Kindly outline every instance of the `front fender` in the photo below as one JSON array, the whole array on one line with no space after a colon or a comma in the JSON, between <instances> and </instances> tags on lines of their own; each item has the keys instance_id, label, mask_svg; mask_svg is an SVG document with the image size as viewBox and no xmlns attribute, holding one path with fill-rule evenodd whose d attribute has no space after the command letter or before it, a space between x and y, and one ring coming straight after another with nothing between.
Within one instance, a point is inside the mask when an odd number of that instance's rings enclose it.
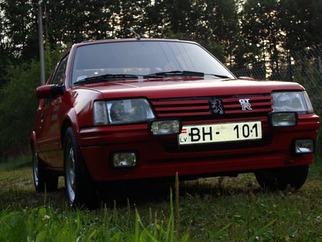
<instances>
[{"instance_id":1,"label":"front fender","mask_svg":"<svg viewBox=\"0 0 322 242\"><path fill-rule=\"evenodd\" d=\"M32 131L30 138L30 145L32 150L38 152L40 149L39 144L37 140L36 133L35 131Z\"/></svg>"},{"instance_id":2,"label":"front fender","mask_svg":"<svg viewBox=\"0 0 322 242\"><path fill-rule=\"evenodd\" d=\"M68 127L72 127L77 137L77 140L79 140L79 129L80 131L78 119L75 109L70 109L69 111L64 118L62 125L61 132L61 144L63 148L65 134Z\"/></svg>"},{"instance_id":3,"label":"front fender","mask_svg":"<svg viewBox=\"0 0 322 242\"><path fill-rule=\"evenodd\" d=\"M83 127L89 127L93 125L93 104L95 100L102 99L102 95L99 91L84 89L77 89L69 92L70 94L70 100L69 109L66 113L63 120L62 125L61 133L62 141L63 146L63 141L66 131L68 127L72 127L76 135L77 141L79 145L81 143L80 134L80 129Z\"/></svg>"}]
</instances>

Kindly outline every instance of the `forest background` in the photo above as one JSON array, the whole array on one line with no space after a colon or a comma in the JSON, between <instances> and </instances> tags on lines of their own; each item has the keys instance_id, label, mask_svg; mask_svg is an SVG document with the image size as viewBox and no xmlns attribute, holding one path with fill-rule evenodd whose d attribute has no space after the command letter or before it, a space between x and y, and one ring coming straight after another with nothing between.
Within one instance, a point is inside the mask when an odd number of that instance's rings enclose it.
<instances>
[{"instance_id":1,"label":"forest background","mask_svg":"<svg viewBox=\"0 0 322 242\"><path fill-rule=\"evenodd\" d=\"M45 55L45 72L47 77L62 53L74 43L86 40L135 37L128 29L132 29L143 37L174 38L197 41L228 66L236 76L251 76L257 79L272 79L288 81L297 81L305 86L310 95L316 112L322 117L322 84L322 0L141 0L137 1L129 0L66 0L0 0L0 161L29 152L29 138L33 127L33 123L38 101L35 97L35 88L40 85L38 26L39 6L41 10Z\"/></svg>"}]
</instances>

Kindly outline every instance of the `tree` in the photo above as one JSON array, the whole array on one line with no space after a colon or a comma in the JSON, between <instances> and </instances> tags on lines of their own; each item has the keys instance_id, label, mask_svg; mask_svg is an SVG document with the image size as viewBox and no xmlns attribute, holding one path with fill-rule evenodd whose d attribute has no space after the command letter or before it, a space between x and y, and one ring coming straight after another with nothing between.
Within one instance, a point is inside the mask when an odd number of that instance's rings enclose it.
<instances>
[{"instance_id":1,"label":"tree","mask_svg":"<svg viewBox=\"0 0 322 242\"><path fill-rule=\"evenodd\" d=\"M9 65L10 61L10 53L8 52L8 48L7 48L5 43L4 42L0 42L0 57L1 55L0 62L0 74L1 72L0 79L0 89L5 84L6 80L5 78L4 78L7 72L7 66Z\"/></svg>"},{"instance_id":2,"label":"tree","mask_svg":"<svg viewBox=\"0 0 322 242\"><path fill-rule=\"evenodd\" d=\"M15 66L12 65L8 67L8 72L6 76L7 82L0 90L1 101L0 104L0 129L1 133L0 138L0 157L3 156L3 153L8 151L12 154L22 154L28 146L29 139L33 125L34 118L37 105L37 101L35 97L35 88L39 83L37 78L39 71L39 66L35 61L30 62Z\"/></svg>"},{"instance_id":3,"label":"tree","mask_svg":"<svg viewBox=\"0 0 322 242\"><path fill-rule=\"evenodd\" d=\"M295 51L300 50L304 48L322 43L322 1L310 0L280 0L278 8L278 16L281 26L281 30L285 36L283 45L285 49Z\"/></svg>"},{"instance_id":4,"label":"tree","mask_svg":"<svg viewBox=\"0 0 322 242\"><path fill-rule=\"evenodd\" d=\"M167 10L168 10L166 1L157 1L153 2L151 1L145 8L145 17L143 27L143 33L145 33L146 37L166 37L165 34L169 32L169 24L170 22Z\"/></svg>"},{"instance_id":5,"label":"tree","mask_svg":"<svg viewBox=\"0 0 322 242\"><path fill-rule=\"evenodd\" d=\"M248 49L248 53L246 56L245 62L249 62L251 60L261 61L270 60L270 68L273 77L280 69L280 63L279 59L280 49L282 46L284 38L281 29L280 22L278 16L279 0L267 0L263 1L255 0L246 1L240 14L241 16L241 20L242 36L245 41L245 45Z\"/></svg>"},{"instance_id":6,"label":"tree","mask_svg":"<svg viewBox=\"0 0 322 242\"><path fill-rule=\"evenodd\" d=\"M283 45L284 49L288 51L290 69L291 71L291 58L296 66L301 66L302 71L307 73L313 68L310 66L315 66L320 69L322 56L320 47L322 42L322 1L306 0L296 0L292 1L286 0L280 1L280 9L284 9L284 11L280 11L281 29L285 34L285 40ZM303 64L303 57L305 57L307 63ZM290 73L290 79L293 78L293 73Z\"/></svg>"},{"instance_id":7,"label":"tree","mask_svg":"<svg viewBox=\"0 0 322 242\"><path fill-rule=\"evenodd\" d=\"M110 37L114 27L110 19L113 13L110 8L113 1L94 0L84 1L79 0L61 1L48 0L43 4L44 14L44 30L51 46L54 46L58 43L73 43L93 39L101 39Z\"/></svg>"},{"instance_id":8,"label":"tree","mask_svg":"<svg viewBox=\"0 0 322 242\"><path fill-rule=\"evenodd\" d=\"M211 45L211 43L215 43L222 45L221 57L220 59L224 62L231 62L236 51L238 37L240 30L239 22L238 17L238 2L235 0L219 0L215 1L209 0L206 1L205 18L206 22L205 26L209 29L210 34L208 37L208 41L209 43L205 46Z\"/></svg>"},{"instance_id":9,"label":"tree","mask_svg":"<svg viewBox=\"0 0 322 242\"><path fill-rule=\"evenodd\" d=\"M38 52L38 44L37 25L37 21L35 13L35 4L31 0L27 1L23 0L11 1L8 0L0 2L0 9L4 16L2 19L2 35L6 36L6 44L8 49L16 61L20 61L27 60L34 57Z\"/></svg>"}]
</instances>

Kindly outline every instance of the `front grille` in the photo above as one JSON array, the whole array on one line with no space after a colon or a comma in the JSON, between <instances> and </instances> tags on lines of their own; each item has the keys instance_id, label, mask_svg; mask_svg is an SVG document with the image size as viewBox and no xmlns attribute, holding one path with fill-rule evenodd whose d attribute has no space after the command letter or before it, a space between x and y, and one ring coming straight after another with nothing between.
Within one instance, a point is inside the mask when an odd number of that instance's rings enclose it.
<instances>
[{"instance_id":1,"label":"front grille","mask_svg":"<svg viewBox=\"0 0 322 242\"><path fill-rule=\"evenodd\" d=\"M155 99L151 100L154 109L156 113L158 118L182 118L186 117L189 118L205 116L210 116L215 115L223 117L232 116L248 115L252 116L262 114L266 114L272 111L272 98L270 94L260 94L256 95L231 96L217 97L199 97L189 98L167 99ZM220 100L223 108L223 113L213 114L210 103L208 103L212 100ZM244 111L240 100L246 100L246 103L250 103L250 106L244 107Z\"/></svg>"},{"instance_id":2,"label":"front grille","mask_svg":"<svg viewBox=\"0 0 322 242\"><path fill-rule=\"evenodd\" d=\"M164 99L158 100L153 100L152 102L154 109L156 112L158 117L162 118L179 117L192 116L196 116L209 115L210 113L209 105L207 97L203 99L188 99L168 100Z\"/></svg>"}]
</instances>

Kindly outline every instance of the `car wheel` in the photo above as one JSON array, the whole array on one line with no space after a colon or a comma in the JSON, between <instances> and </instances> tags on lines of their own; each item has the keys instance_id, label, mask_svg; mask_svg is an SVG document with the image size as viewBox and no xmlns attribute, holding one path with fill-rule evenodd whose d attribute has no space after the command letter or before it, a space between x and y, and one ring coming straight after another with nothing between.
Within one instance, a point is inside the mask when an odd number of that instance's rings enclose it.
<instances>
[{"instance_id":1,"label":"car wheel","mask_svg":"<svg viewBox=\"0 0 322 242\"><path fill-rule=\"evenodd\" d=\"M33 180L35 188L37 192L54 191L58 189L58 176L46 170L43 166L43 162L39 157L37 153L38 152L33 151Z\"/></svg>"},{"instance_id":2,"label":"car wheel","mask_svg":"<svg viewBox=\"0 0 322 242\"><path fill-rule=\"evenodd\" d=\"M289 184L291 188L296 190L302 187L305 182L306 181L309 169L309 166L298 166L296 167L292 167L280 168L261 170L255 172L255 176L258 182L263 189L267 189L271 191L281 190L285 190Z\"/></svg>"},{"instance_id":3,"label":"car wheel","mask_svg":"<svg viewBox=\"0 0 322 242\"><path fill-rule=\"evenodd\" d=\"M65 181L65 185L66 193L69 203L71 207L77 206L81 207L83 206L90 207L97 206L97 197L94 190L88 173L87 172L76 138L75 134L72 128L68 128L65 135L64 144L64 159Z\"/></svg>"}]
</instances>

